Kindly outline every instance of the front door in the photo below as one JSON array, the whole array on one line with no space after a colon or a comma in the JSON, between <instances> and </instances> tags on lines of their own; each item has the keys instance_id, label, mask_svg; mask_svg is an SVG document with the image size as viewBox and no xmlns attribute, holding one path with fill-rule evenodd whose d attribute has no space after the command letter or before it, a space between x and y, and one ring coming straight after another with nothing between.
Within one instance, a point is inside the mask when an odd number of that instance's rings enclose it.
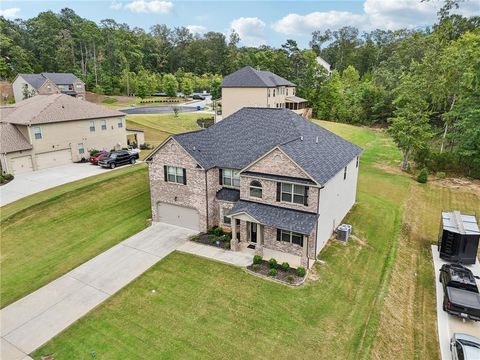
<instances>
[{"instance_id":1,"label":"front door","mask_svg":"<svg viewBox=\"0 0 480 360\"><path fill-rule=\"evenodd\" d=\"M257 230L258 228L256 223L250 223L250 242L255 243L257 242Z\"/></svg>"}]
</instances>

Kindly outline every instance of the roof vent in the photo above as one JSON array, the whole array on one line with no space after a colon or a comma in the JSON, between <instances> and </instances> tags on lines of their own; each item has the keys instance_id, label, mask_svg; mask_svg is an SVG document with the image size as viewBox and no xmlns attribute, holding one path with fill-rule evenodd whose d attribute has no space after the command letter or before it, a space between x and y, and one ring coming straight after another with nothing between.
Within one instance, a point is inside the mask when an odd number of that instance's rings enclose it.
<instances>
[{"instance_id":1,"label":"roof vent","mask_svg":"<svg viewBox=\"0 0 480 360\"><path fill-rule=\"evenodd\" d=\"M319 139L319 138L320 137L316 136L315 142L318 143Z\"/></svg>"},{"instance_id":2,"label":"roof vent","mask_svg":"<svg viewBox=\"0 0 480 360\"><path fill-rule=\"evenodd\" d=\"M196 149L196 146L193 146L193 151L197 150Z\"/></svg>"},{"instance_id":3,"label":"roof vent","mask_svg":"<svg viewBox=\"0 0 480 360\"><path fill-rule=\"evenodd\" d=\"M303 134L300 138L301 141L303 141Z\"/></svg>"}]
</instances>

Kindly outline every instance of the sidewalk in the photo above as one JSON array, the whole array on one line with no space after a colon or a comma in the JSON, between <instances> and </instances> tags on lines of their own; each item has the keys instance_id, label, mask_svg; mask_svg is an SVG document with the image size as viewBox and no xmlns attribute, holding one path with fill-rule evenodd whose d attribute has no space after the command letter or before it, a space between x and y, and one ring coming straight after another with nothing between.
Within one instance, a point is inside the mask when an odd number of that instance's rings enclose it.
<instances>
[{"instance_id":1,"label":"sidewalk","mask_svg":"<svg viewBox=\"0 0 480 360\"><path fill-rule=\"evenodd\" d=\"M184 244L177 248L177 250L183 252L203 257L225 263L232 265L241 267L245 267L252 264L253 260L253 255L247 254L240 252L236 252L219 248L212 246L201 244L192 241L188 241L184 243Z\"/></svg>"},{"instance_id":2,"label":"sidewalk","mask_svg":"<svg viewBox=\"0 0 480 360\"><path fill-rule=\"evenodd\" d=\"M1 310L0 309L1 360L17 360L30 359L26 356L51 339L140 275L156 263L182 245L195 231L167 224L157 223L124 241L78 267L54 281Z\"/></svg>"}]
</instances>

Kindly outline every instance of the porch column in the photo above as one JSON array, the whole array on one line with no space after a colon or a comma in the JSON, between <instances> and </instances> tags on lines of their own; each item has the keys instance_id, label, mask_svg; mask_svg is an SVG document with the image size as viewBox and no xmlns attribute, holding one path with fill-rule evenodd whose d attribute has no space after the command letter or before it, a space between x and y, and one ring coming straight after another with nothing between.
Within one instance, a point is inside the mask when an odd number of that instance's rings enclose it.
<instances>
[{"instance_id":1,"label":"porch column","mask_svg":"<svg viewBox=\"0 0 480 360\"><path fill-rule=\"evenodd\" d=\"M232 252L233 251L238 251L239 249L239 243L237 239L237 231L236 218L232 216L231 219L231 225L232 233L231 244L230 244Z\"/></svg>"},{"instance_id":2,"label":"porch column","mask_svg":"<svg viewBox=\"0 0 480 360\"><path fill-rule=\"evenodd\" d=\"M263 252L264 236L264 226L259 224L257 224L258 232L257 239L257 243L255 247L255 255L263 256Z\"/></svg>"},{"instance_id":3,"label":"porch column","mask_svg":"<svg viewBox=\"0 0 480 360\"><path fill-rule=\"evenodd\" d=\"M307 248L308 250L308 241L309 237L307 236L303 236L303 245L302 250L301 265L306 269L308 269L309 265L308 253Z\"/></svg>"}]
</instances>

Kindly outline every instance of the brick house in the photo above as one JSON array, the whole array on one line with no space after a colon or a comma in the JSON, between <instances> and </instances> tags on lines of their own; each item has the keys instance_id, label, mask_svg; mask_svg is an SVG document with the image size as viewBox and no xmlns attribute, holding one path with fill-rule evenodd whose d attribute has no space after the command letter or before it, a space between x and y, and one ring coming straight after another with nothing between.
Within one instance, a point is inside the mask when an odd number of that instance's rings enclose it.
<instances>
[{"instance_id":1,"label":"brick house","mask_svg":"<svg viewBox=\"0 0 480 360\"><path fill-rule=\"evenodd\" d=\"M234 227L232 234L232 249L242 251L253 248L255 253L280 259L282 254L286 254L304 266L311 266L317 255L355 202L360 153L362 149L325 129L286 109L250 108L246 107L207 129L171 136L156 149L148 158L153 220L204 231L209 227L217 225L230 229Z\"/></svg>"}]
</instances>

